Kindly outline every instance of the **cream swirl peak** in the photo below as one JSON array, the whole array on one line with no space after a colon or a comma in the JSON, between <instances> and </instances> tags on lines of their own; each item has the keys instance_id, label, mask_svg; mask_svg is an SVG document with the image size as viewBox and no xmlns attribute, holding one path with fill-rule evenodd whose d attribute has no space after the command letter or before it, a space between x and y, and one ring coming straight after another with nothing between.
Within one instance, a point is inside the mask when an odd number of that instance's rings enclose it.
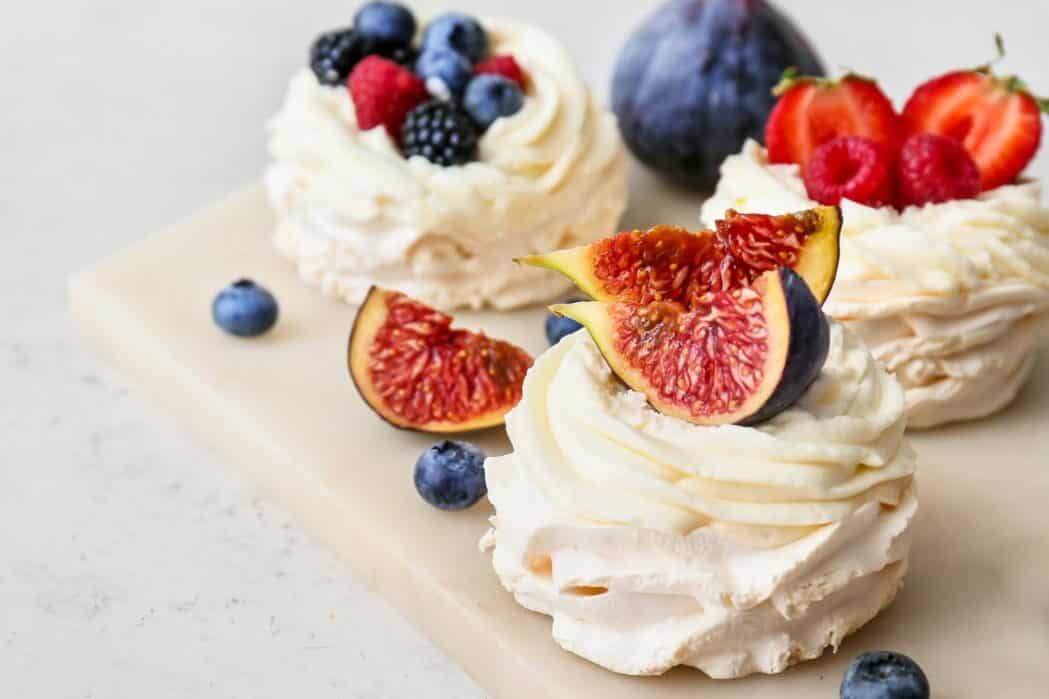
<instances>
[{"instance_id":1,"label":"cream swirl peak","mask_svg":"<svg viewBox=\"0 0 1049 699\"><path fill-rule=\"evenodd\" d=\"M838 279L824 309L862 335L876 358L884 363L905 386L910 426L924 427L991 414L1009 403L1026 380L1049 318L1049 209L1042 202L1040 185L1033 182L998 187L970 200L958 200L897 211L889 207L873 208L843 200L843 221ZM796 166L769 164L760 145L749 142L740 154L726 159L715 195L703 206L701 217L708 222L722 215L726 208L774 213L812 206Z\"/></svg>"},{"instance_id":2,"label":"cream swirl peak","mask_svg":"<svg viewBox=\"0 0 1049 699\"><path fill-rule=\"evenodd\" d=\"M917 507L912 481L916 456L905 439L904 394L896 382L878 367L856 336L832 323L831 350L821 376L798 403L761 427L697 426L654 412L641 395L618 384L587 333L567 337L539 358L526 379L522 401L506 418L514 453L486 462L490 497L497 511L483 545L494 548L493 563L502 582L524 606L554 617L554 637L564 648L620 673L658 674L677 664L693 665L716 677L736 677L755 672L779 672L792 663L818 655L863 624L893 599L906 566L911 523Z\"/></svg>"},{"instance_id":3,"label":"cream swirl peak","mask_svg":"<svg viewBox=\"0 0 1049 699\"><path fill-rule=\"evenodd\" d=\"M579 333L545 353L526 377L521 404L507 416L507 429L517 458L546 497L563 510L595 524L628 525L684 533L714 521L724 524L781 527L816 526L833 522L870 500L895 505L914 470L915 457L903 437L905 426L903 394L897 383L877 366L859 340L835 324L829 356L819 379L795 405L758 428L735 426L700 427L652 410L641 393L622 388L588 335Z\"/></svg>"},{"instance_id":4,"label":"cream swirl peak","mask_svg":"<svg viewBox=\"0 0 1049 699\"><path fill-rule=\"evenodd\" d=\"M329 295L357 304L373 284L395 288L443 309L489 305L504 309L555 297L567 289L567 282L539 270L517 267L512 258L540 251L586 243L613 232L626 205L625 155L613 116L597 105L563 48L549 34L531 26L505 21L485 20L493 53L512 53L530 78L528 93L522 110L491 125L480 141L480 161L446 169L419 157L405 159L382 127L362 131L358 128L353 104L345 88L322 86L308 69L293 77L284 105L269 125L269 147L273 162L265 178L278 221L275 245L296 262L303 278Z\"/></svg>"}]
</instances>

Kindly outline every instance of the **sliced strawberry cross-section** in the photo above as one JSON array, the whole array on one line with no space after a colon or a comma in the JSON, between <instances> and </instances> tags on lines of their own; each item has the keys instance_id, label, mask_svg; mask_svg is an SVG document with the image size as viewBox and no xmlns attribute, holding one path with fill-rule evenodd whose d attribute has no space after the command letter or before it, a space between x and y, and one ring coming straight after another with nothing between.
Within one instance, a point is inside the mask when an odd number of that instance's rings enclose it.
<instances>
[{"instance_id":1,"label":"sliced strawberry cross-section","mask_svg":"<svg viewBox=\"0 0 1049 699\"><path fill-rule=\"evenodd\" d=\"M951 72L931 80L918 87L906 103L902 116L906 133L934 133L960 141L976 163L981 175L981 187L985 191L1014 181L1038 150L1042 133L1041 113L1047 105L1033 96L1022 81L1015 77L1001 78L994 75L988 65L972 70Z\"/></svg>"},{"instance_id":2,"label":"sliced strawberry cross-section","mask_svg":"<svg viewBox=\"0 0 1049 699\"><path fill-rule=\"evenodd\" d=\"M786 76L777 91L780 97L767 122L765 136L770 161L774 163L794 163L800 165L804 171L816 150L825 143L841 136L860 136L881 144L888 153L895 154L900 143L900 124L899 117L890 101L873 80L853 74L849 74L836 81L819 78Z\"/></svg>"}]
</instances>

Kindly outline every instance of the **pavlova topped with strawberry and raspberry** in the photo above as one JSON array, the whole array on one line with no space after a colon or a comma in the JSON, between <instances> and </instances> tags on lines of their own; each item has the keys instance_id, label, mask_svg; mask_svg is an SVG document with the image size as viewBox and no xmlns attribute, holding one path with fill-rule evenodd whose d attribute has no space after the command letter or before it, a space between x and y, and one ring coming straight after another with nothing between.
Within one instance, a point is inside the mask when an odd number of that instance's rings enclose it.
<instances>
[{"instance_id":1,"label":"pavlova topped with strawberry and raspberry","mask_svg":"<svg viewBox=\"0 0 1049 699\"><path fill-rule=\"evenodd\" d=\"M702 218L710 223L727 209L786 213L819 203L841 205L844 221L838 279L824 309L861 335L874 354L905 387L910 426L923 427L987 416L1011 402L1029 375L1049 318L1049 209L1043 204L1040 184L1021 176L1040 144L1044 106L1019 79L999 77L987 66L941 75L917 88L899 114L872 79L850 74L836 81L788 77L766 128L767 149L751 142L724 163L715 195L703 207Z\"/></svg>"},{"instance_id":2,"label":"pavlova topped with strawberry and raspberry","mask_svg":"<svg viewBox=\"0 0 1049 699\"><path fill-rule=\"evenodd\" d=\"M561 45L545 32L533 26L501 20L479 20L457 13L442 14L420 27L410 10L392 2L369 2L358 11L352 27L320 35L310 51L310 66L294 76L282 107L269 126L269 149L273 160L265 180L277 218L276 247L296 262L302 278L332 296L358 304L373 284L395 288L443 309L488 306L510 308L554 298L565 291L568 284L536 269L516 266L512 259L543 250L582 244L613 233L626 204L625 156L614 118L595 101Z\"/></svg>"}]
</instances>

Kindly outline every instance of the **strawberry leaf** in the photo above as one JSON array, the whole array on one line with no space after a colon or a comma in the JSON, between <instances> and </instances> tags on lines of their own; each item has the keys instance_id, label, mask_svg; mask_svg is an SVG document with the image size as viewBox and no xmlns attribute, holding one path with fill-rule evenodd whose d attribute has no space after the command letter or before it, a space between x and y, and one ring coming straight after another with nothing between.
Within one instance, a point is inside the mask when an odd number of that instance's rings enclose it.
<instances>
[{"instance_id":1,"label":"strawberry leaf","mask_svg":"<svg viewBox=\"0 0 1049 699\"><path fill-rule=\"evenodd\" d=\"M993 66L1003 60L1006 55L1004 40L1000 33L994 33L994 40L996 51L996 56L989 61L972 69L973 72L989 75L993 75Z\"/></svg>"},{"instance_id":2,"label":"strawberry leaf","mask_svg":"<svg viewBox=\"0 0 1049 699\"><path fill-rule=\"evenodd\" d=\"M784 70L778 83L772 88L771 92L774 96L779 97L792 87L800 77L800 72L797 66L790 66Z\"/></svg>"}]
</instances>

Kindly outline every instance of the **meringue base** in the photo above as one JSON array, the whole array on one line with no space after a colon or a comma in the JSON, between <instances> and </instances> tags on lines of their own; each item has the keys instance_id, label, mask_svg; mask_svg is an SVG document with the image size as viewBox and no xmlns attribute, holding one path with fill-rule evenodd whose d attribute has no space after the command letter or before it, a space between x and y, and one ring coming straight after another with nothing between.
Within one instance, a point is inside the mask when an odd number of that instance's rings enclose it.
<instances>
[{"instance_id":1,"label":"meringue base","mask_svg":"<svg viewBox=\"0 0 1049 699\"><path fill-rule=\"evenodd\" d=\"M844 638L866 624L894 600L907 570L912 523L918 507L913 483L896 508L869 502L838 523L804 528L783 540L781 531L772 531L776 542L750 528L715 524L683 535L623 526L598 526L567 518L545 503L541 493L519 472L513 454L486 461L490 498L497 512L480 548L493 550L493 565L501 581L523 607L553 617L552 637L563 648L616 673L641 676L660 675L677 666L695 667L715 679L734 679L757 673L776 674L801 661L815 659L828 648L836 651ZM750 569L755 579L737 579L738 571ZM726 550L734 565L725 567Z\"/></svg>"},{"instance_id":2,"label":"meringue base","mask_svg":"<svg viewBox=\"0 0 1049 699\"><path fill-rule=\"evenodd\" d=\"M865 340L874 356L892 373L904 388L909 429L927 429L951 423L984 418L1002 410L1010 404L1027 382L1038 357L1042 338L1046 335L1047 317L1043 311L1035 315L1021 315L1018 319L1004 318L1006 328L986 342L976 342L972 346L952 347L941 338L923 338L910 332L911 318L845 321L846 326ZM889 334L902 336L897 339L886 339ZM886 328L898 328L897 333L889 333Z\"/></svg>"},{"instance_id":3,"label":"meringue base","mask_svg":"<svg viewBox=\"0 0 1049 699\"><path fill-rule=\"evenodd\" d=\"M499 310L507 310L561 298L573 288L571 281L541 269L517 264L514 259L537 251L523 239L516 250L501 245L490 254L465 256L452 245L445 251L419 244L413 258L395 263L370 266L362 262L354 247L322 234L323 227L310 225L305 212L297 214L279 213L273 242L276 249L295 265L301 279L327 296L358 306L373 285L394 288L437 308L448 310L489 307ZM583 244L569 225L549 243L552 248ZM613 210L601 232L606 233L613 231L619 214Z\"/></svg>"}]
</instances>

